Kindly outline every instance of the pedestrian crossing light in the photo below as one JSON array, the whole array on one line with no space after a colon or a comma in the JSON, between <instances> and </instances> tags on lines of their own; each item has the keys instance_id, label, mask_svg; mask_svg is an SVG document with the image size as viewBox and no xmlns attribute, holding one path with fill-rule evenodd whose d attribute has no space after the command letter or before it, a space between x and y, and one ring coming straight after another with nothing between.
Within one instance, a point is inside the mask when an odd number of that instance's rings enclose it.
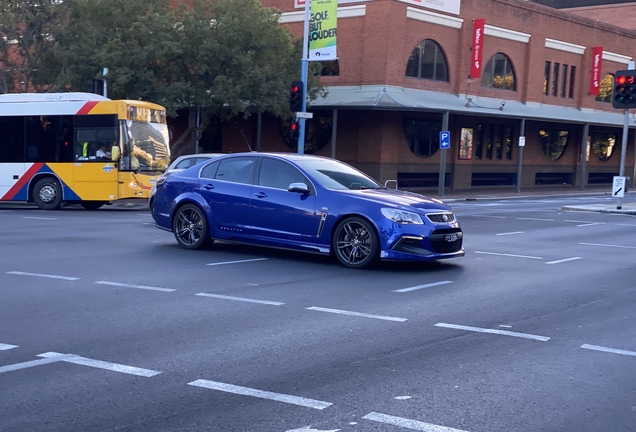
<instances>
[{"instance_id":1,"label":"pedestrian crossing light","mask_svg":"<svg viewBox=\"0 0 636 432\"><path fill-rule=\"evenodd\" d=\"M292 140L296 140L299 138L299 134L300 126L299 122L295 120L293 120L290 125L290 137Z\"/></svg>"},{"instance_id":2,"label":"pedestrian crossing light","mask_svg":"<svg viewBox=\"0 0 636 432\"><path fill-rule=\"evenodd\" d=\"M615 73L612 98L612 107L619 109L625 109L636 108L636 70L620 70Z\"/></svg>"},{"instance_id":3,"label":"pedestrian crossing light","mask_svg":"<svg viewBox=\"0 0 636 432\"><path fill-rule=\"evenodd\" d=\"M290 110L293 112L302 112L302 106L304 95L304 86L302 81L292 81L290 89Z\"/></svg>"}]
</instances>

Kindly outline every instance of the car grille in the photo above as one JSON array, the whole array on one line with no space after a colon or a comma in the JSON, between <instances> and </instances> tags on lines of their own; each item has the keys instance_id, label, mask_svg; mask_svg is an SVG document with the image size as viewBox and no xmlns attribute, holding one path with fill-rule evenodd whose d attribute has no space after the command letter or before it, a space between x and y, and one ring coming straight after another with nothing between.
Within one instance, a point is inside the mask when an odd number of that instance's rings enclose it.
<instances>
[{"instance_id":1,"label":"car grille","mask_svg":"<svg viewBox=\"0 0 636 432\"><path fill-rule=\"evenodd\" d=\"M455 222L455 218L454 213L450 212L444 212L442 213L430 213L425 216L432 222L437 223L451 223Z\"/></svg>"},{"instance_id":2,"label":"car grille","mask_svg":"<svg viewBox=\"0 0 636 432\"><path fill-rule=\"evenodd\" d=\"M435 253L444 254L455 253L462 250L463 234L460 229L456 229L451 229L437 230L432 233L430 237L430 242Z\"/></svg>"}]
</instances>

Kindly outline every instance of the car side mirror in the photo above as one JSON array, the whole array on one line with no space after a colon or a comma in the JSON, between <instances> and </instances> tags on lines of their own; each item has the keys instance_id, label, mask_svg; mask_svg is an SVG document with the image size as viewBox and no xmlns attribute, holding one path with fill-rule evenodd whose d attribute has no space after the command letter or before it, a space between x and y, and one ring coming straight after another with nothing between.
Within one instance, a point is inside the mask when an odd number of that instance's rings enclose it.
<instances>
[{"instance_id":1,"label":"car side mirror","mask_svg":"<svg viewBox=\"0 0 636 432\"><path fill-rule=\"evenodd\" d=\"M120 159L121 153L120 155L120 150L118 146L113 146L111 149L111 160L116 161L117 161Z\"/></svg>"},{"instance_id":2,"label":"car side mirror","mask_svg":"<svg viewBox=\"0 0 636 432\"><path fill-rule=\"evenodd\" d=\"M308 187L305 183L291 183L288 188L289 193L290 192L295 192L303 194L309 194L310 192L309 188Z\"/></svg>"}]
</instances>

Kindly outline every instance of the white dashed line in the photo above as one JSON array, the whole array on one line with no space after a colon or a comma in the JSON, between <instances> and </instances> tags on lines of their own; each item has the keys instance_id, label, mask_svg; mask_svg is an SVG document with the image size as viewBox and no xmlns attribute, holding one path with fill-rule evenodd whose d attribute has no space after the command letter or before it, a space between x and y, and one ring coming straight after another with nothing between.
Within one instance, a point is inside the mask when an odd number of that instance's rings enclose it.
<instances>
[{"instance_id":1,"label":"white dashed line","mask_svg":"<svg viewBox=\"0 0 636 432\"><path fill-rule=\"evenodd\" d=\"M547 341L551 338L542 336L501 330L488 329L475 327L442 323L435 324L436 327L440 327L461 330L477 332L495 334L510 336L541 341Z\"/></svg>"},{"instance_id":2,"label":"white dashed line","mask_svg":"<svg viewBox=\"0 0 636 432\"><path fill-rule=\"evenodd\" d=\"M588 223L577 225L579 227L595 226L597 225L606 224L603 222L591 222L593 223Z\"/></svg>"},{"instance_id":3,"label":"white dashed line","mask_svg":"<svg viewBox=\"0 0 636 432\"><path fill-rule=\"evenodd\" d=\"M511 254L499 253L480 251L474 251L474 253L479 254L495 255L500 256L516 257L521 258L536 259L541 260L544 258L540 257L530 256Z\"/></svg>"},{"instance_id":4,"label":"white dashed line","mask_svg":"<svg viewBox=\"0 0 636 432\"><path fill-rule=\"evenodd\" d=\"M141 285L137 285L121 283L105 281L98 281L94 284L106 285L120 287L139 289L166 292L173 292L177 290L171 289L158 287Z\"/></svg>"},{"instance_id":5,"label":"white dashed line","mask_svg":"<svg viewBox=\"0 0 636 432\"><path fill-rule=\"evenodd\" d=\"M580 348L599 351L618 354L632 356L636 356L636 352L632 351L608 348L593 345L583 344Z\"/></svg>"},{"instance_id":6,"label":"white dashed line","mask_svg":"<svg viewBox=\"0 0 636 432\"><path fill-rule=\"evenodd\" d=\"M0 367L0 374L14 371L38 366L62 361L69 356L60 355L60 356L53 358L47 358L18 363Z\"/></svg>"},{"instance_id":7,"label":"white dashed line","mask_svg":"<svg viewBox=\"0 0 636 432\"><path fill-rule=\"evenodd\" d=\"M537 218L515 218L518 220L538 221L551 221L551 222L555 221L555 219L551 219Z\"/></svg>"},{"instance_id":8,"label":"white dashed line","mask_svg":"<svg viewBox=\"0 0 636 432\"><path fill-rule=\"evenodd\" d=\"M625 248L628 249L636 249L636 247L634 246L628 246L616 245L606 244L586 243L581 242L580 245L598 246L605 247Z\"/></svg>"},{"instance_id":9,"label":"white dashed line","mask_svg":"<svg viewBox=\"0 0 636 432\"><path fill-rule=\"evenodd\" d=\"M59 358L60 361L81 365L117 372L138 376L147 377L152 377L162 373L157 371L135 367L114 363L87 358L71 354L64 354L53 352L46 352L37 356L55 360Z\"/></svg>"},{"instance_id":10,"label":"white dashed line","mask_svg":"<svg viewBox=\"0 0 636 432\"><path fill-rule=\"evenodd\" d=\"M618 223L615 225L622 226L636 227L636 224L624 224Z\"/></svg>"},{"instance_id":11,"label":"white dashed line","mask_svg":"<svg viewBox=\"0 0 636 432\"><path fill-rule=\"evenodd\" d=\"M361 317L371 318L390 321L399 322L406 322L408 319L393 317L385 316L369 314L349 311L318 307L308 307L307 310L319 311L337 314L347 315Z\"/></svg>"},{"instance_id":12,"label":"white dashed line","mask_svg":"<svg viewBox=\"0 0 636 432\"><path fill-rule=\"evenodd\" d=\"M491 218L504 219L508 217L501 216L483 215L473 215L473 217L480 217Z\"/></svg>"},{"instance_id":13,"label":"white dashed line","mask_svg":"<svg viewBox=\"0 0 636 432\"><path fill-rule=\"evenodd\" d=\"M277 393L239 386L200 379L189 383L188 385L235 394L271 400L315 409L322 410L334 404L326 402L317 400Z\"/></svg>"},{"instance_id":14,"label":"white dashed line","mask_svg":"<svg viewBox=\"0 0 636 432\"><path fill-rule=\"evenodd\" d=\"M584 224L591 223L590 221L574 220L565 220L565 222L576 223L582 223Z\"/></svg>"},{"instance_id":15,"label":"white dashed line","mask_svg":"<svg viewBox=\"0 0 636 432\"><path fill-rule=\"evenodd\" d=\"M453 283L453 281L439 281L441 282L436 282L412 287L395 290L393 292L401 293L413 291L421 289L443 285Z\"/></svg>"},{"instance_id":16,"label":"white dashed line","mask_svg":"<svg viewBox=\"0 0 636 432\"><path fill-rule=\"evenodd\" d=\"M447 427L418 421L374 412L372 412L361 418L368 420L382 423L400 427L417 431L430 432L468 432L461 430Z\"/></svg>"},{"instance_id":17,"label":"white dashed line","mask_svg":"<svg viewBox=\"0 0 636 432\"><path fill-rule=\"evenodd\" d=\"M21 217L24 219L44 220L58 220L57 218L53 218L39 217Z\"/></svg>"},{"instance_id":18,"label":"white dashed line","mask_svg":"<svg viewBox=\"0 0 636 432\"><path fill-rule=\"evenodd\" d=\"M27 276L40 277L54 279L68 280L70 281L79 280L82 278L72 277L62 276L56 275L42 274L26 272L12 271L10 271L6 273L9 274Z\"/></svg>"},{"instance_id":19,"label":"white dashed line","mask_svg":"<svg viewBox=\"0 0 636 432\"><path fill-rule=\"evenodd\" d=\"M212 266L229 264L242 263L260 261L267 260L267 258L257 258L255 259L240 260L234 261L221 262L213 263L209 263L205 265Z\"/></svg>"},{"instance_id":20,"label":"white dashed line","mask_svg":"<svg viewBox=\"0 0 636 432\"><path fill-rule=\"evenodd\" d=\"M275 305L277 306L284 305L284 303L280 302L269 301L252 299L239 297L230 296L214 294L206 293L199 293L195 296L201 296L215 298L230 300L268 305Z\"/></svg>"},{"instance_id":21,"label":"white dashed line","mask_svg":"<svg viewBox=\"0 0 636 432\"><path fill-rule=\"evenodd\" d=\"M514 232L500 233L496 234L497 236L514 235L518 234L522 234L525 232L521 231L516 231L518 232Z\"/></svg>"},{"instance_id":22,"label":"white dashed line","mask_svg":"<svg viewBox=\"0 0 636 432\"><path fill-rule=\"evenodd\" d=\"M547 264L556 264L573 261L582 259L582 257L571 257L573 258L568 258L554 261L548 262L545 263Z\"/></svg>"},{"instance_id":23,"label":"white dashed line","mask_svg":"<svg viewBox=\"0 0 636 432\"><path fill-rule=\"evenodd\" d=\"M0 343L0 351L2 351L16 348L19 346L8 344Z\"/></svg>"}]
</instances>

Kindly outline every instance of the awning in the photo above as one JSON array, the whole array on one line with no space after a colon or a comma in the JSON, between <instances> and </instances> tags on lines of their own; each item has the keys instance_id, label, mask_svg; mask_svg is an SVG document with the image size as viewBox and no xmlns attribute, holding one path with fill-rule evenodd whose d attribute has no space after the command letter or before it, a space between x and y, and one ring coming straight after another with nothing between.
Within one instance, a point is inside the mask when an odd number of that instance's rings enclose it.
<instances>
[{"instance_id":1,"label":"awning","mask_svg":"<svg viewBox=\"0 0 636 432\"><path fill-rule=\"evenodd\" d=\"M618 110L612 112L589 109L582 109L530 102L524 103L517 101L446 93L384 85L369 85L367 86L334 86L326 87L328 94L323 98L319 98L310 103L312 108L415 111L442 112L448 111L455 114L500 117L557 122L599 125L622 127L624 122L624 114ZM630 115L629 127L636 127L636 119Z\"/></svg>"}]
</instances>

